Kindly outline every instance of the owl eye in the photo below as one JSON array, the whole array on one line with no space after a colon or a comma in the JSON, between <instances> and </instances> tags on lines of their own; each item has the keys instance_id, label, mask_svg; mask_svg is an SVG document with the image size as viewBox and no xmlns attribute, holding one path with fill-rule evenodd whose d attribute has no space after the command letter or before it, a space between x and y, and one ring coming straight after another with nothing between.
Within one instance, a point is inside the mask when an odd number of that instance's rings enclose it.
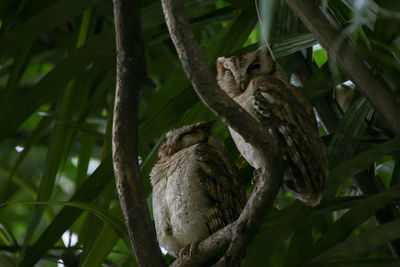
<instances>
[{"instance_id":1,"label":"owl eye","mask_svg":"<svg viewBox=\"0 0 400 267\"><path fill-rule=\"evenodd\" d=\"M258 63L254 63L250 65L247 70L249 72L255 70L260 69L261 65Z\"/></svg>"}]
</instances>

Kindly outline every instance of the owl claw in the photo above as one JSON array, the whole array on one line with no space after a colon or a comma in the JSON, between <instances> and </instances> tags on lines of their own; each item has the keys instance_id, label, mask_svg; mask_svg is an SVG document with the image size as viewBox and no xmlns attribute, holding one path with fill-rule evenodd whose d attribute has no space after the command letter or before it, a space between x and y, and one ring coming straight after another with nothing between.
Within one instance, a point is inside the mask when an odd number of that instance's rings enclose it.
<instances>
[{"instance_id":1,"label":"owl claw","mask_svg":"<svg viewBox=\"0 0 400 267\"><path fill-rule=\"evenodd\" d=\"M199 242L196 240L195 240L188 244L182 248L179 254L179 258L182 260L185 257L189 256L191 258L193 254L193 251L196 249Z\"/></svg>"},{"instance_id":2,"label":"owl claw","mask_svg":"<svg viewBox=\"0 0 400 267\"><path fill-rule=\"evenodd\" d=\"M253 177L251 181L252 186L253 185L257 183L259 179L259 177L261 173L261 169L254 169L253 172Z\"/></svg>"},{"instance_id":3,"label":"owl claw","mask_svg":"<svg viewBox=\"0 0 400 267\"><path fill-rule=\"evenodd\" d=\"M190 244L189 255L191 258L193 254L194 249L195 250L196 249L199 242L196 240L194 241Z\"/></svg>"}]
</instances>

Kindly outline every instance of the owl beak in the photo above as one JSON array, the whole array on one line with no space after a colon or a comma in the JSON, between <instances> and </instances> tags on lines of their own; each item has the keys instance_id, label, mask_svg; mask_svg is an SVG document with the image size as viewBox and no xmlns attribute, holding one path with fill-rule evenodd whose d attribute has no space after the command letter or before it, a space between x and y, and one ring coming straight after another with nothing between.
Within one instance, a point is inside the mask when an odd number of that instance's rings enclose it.
<instances>
[{"instance_id":1,"label":"owl beak","mask_svg":"<svg viewBox=\"0 0 400 267\"><path fill-rule=\"evenodd\" d=\"M246 90L248 83L247 84L247 79L241 79L239 83L240 89L244 92Z\"/></svg>"},{"instance_id":2,"label":"owl beak","mask_svg":"<svg viewBox=\"0 0 400 267\"><path fill-rule=\"evenodd\" d=\"M245 89L245 82L240 82L240 88L244 93Z\"/></svg>"}]
</instances>

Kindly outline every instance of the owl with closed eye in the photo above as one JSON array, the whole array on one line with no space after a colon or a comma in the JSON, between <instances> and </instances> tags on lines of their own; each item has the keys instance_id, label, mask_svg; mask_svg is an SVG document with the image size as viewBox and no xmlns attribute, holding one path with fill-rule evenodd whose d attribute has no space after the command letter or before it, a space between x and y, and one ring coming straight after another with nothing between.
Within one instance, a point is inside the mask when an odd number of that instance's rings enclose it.
<instances>
[{"instance_id":1,"label":"owl with closed eye","mask_svg":"<svg viewBox=\"0 0 400 267\"><path fill-rule=\"evenodd\" d=\"M289 83L282 68L273 58L267 48L261 48L255 51L245 54L227 58L221 57L217 59L217 80L220 87L252 116L262 124L265 130L275 138L282 152L285 169L284 180L284 187L299 200L310 206L315 206L320 202L326 178L328 174L328 163L325 148L319 135L316 119L310 104L298 89ZM263 167L264 162L260 154L234 130L229 128L232 137L239 151L252 167L257 170Z\"/></svg>"},{"instance_id":2,"label":"owl with closed eye","mask_svg":"<svg viewBox=\"0 0 400 267\"><path fill-rule=\"evenodd\" d=\"M236 220L244 206L246 202L245 189L239 179L239 172L228 156L221 139L211 131L212 122L203 122L179 127L168 131L158 152L159 159L152 170L150 176L153 189L152 193L153 213L158 242L160 246L167 250L169 254L175 257L182 255L181 251L189 246L191 251L193 243L201 241L213 233Z\"/></svg>"}]
</instances>

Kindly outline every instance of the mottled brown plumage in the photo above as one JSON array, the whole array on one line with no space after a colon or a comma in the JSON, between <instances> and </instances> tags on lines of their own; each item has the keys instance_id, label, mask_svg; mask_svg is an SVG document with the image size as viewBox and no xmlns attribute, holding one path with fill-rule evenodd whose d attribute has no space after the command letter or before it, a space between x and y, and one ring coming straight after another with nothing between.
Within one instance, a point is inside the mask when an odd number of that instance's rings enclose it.
<instances>
[{"instance_id":1,"label":"mottled brown plumage","mask_svg":"<svg viewBox=\"0 0 400 267\"><path fill-rule=\"evenodd\" d=\"M245 109L255 118L263 124L266 130L275 137L283 151L283 159L285 163L285 170L284 187L298 199L311 206L317 205L321 197L328 171L328 165L325 148L320 138L315 117L311 105L298 89L288 82L283 71L279 65L271 56L267 48L262 48L247 54L217 59L218 83L222 89ZM241 153L251 166L257 169L262 168L264 163L261 155L234 130L230 129L232 137Z\"/></svg>"},{"instance_id":2,"label":"mottled brown plumage","mask_svg":"<svg viewBox=\"0 0 400 267\"><path fill-rule=\"evenodd\" d=\"M227 155L222 141L214 134L209 131L213 123L206 122L175 128L167 133L159 150L159 160L153 168L150 175L153 188L153 211L158 241L161 246L174 256L178 256L182 248L194 242L203 240L216 231L237 219L245 204L246 199L244 188L239 181L239 175L237 169Z\"/></svg>"}]
</instances>

